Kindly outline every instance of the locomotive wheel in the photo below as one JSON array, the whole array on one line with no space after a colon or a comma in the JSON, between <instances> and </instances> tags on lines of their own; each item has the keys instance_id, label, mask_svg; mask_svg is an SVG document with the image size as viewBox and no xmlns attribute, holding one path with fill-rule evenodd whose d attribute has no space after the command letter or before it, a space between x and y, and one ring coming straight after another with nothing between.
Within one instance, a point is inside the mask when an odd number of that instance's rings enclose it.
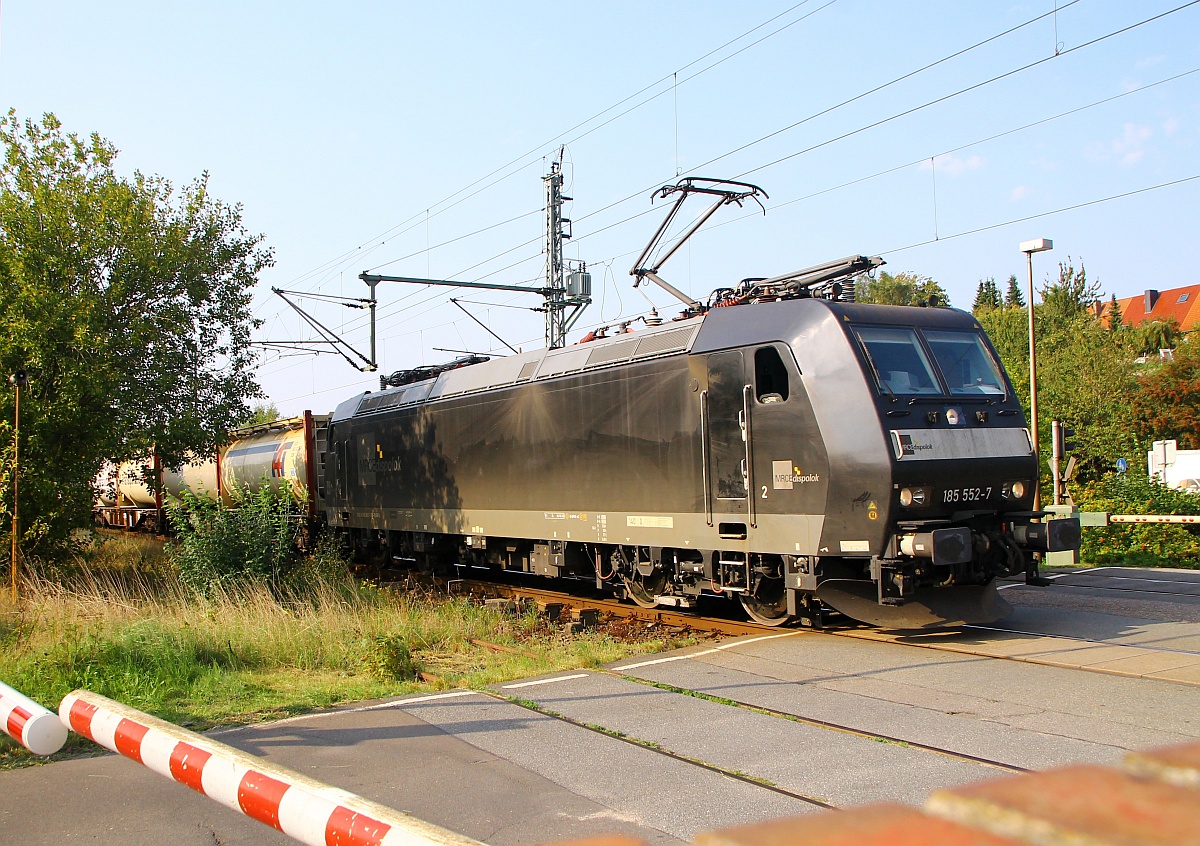
<instances>
[{"instance_id":1,"label":"locomotive wheel","mask_svg":"<svg viewBox=\"0 0 1200 846\"><path fill-rule=\"evenodd\" d=\"M761 576L756 580L753 591L742 592L739 596L743 608L752 620L765 626L778 626L787 622L790 618L787 611L787 599L782 576L778 577Z\"/></svg>"},{"instance_id":2,"label":"locomotive wheel","mask_svg":"<svg viewBox=\"0 0 1200 846\"><path fill-rule=\"evenodd\" d=\"M657 569L649 576L642 576L635 570L632 576L623 578L627 594L638 606L649 609L657 606L656 597L664 592L667 580L665 572L661 569Z\"/></svg>"}]
</instances>

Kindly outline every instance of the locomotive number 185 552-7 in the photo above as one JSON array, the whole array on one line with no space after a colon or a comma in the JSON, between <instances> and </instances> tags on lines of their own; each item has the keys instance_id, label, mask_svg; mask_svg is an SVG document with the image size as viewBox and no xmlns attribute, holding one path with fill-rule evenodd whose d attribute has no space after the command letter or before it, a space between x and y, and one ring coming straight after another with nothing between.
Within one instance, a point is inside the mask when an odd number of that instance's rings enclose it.
<instances>
[{"instance_id":1,"label":"locomotive number 185 552-7","mask_svg":"<svg viewBox=\"0 0 1200 846\"><path fill-rule=\"evenodd\" d=\"M969 487L961 488L945 489L943 493L943 503L966 503L983 501L990 499L993 489L992 487Z\"/></svg>"}]
</instances>

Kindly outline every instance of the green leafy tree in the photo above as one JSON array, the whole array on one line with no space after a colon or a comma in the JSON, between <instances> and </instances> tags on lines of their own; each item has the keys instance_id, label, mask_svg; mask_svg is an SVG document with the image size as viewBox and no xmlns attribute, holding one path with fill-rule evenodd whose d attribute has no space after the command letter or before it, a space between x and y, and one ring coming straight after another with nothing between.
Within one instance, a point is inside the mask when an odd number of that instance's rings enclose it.
<instances>
[{"instance_id":1,"label":"green leafy tree","mask_svg":"<svg viewBox=\"0 0 1200 846\"><path fill-rule=\"evenodd\" d=\"M1131 396L1131 404L1137 430L1146 442L1175 438L1184 449L1200 449L1200 340L1187 340L1176 345L1172 359L1155 366L1139 380L1138 388Z\"/></svg>"},{"instance_id":2,"label":"green leafy tree","mask_svg":"<svg viewBox=\"0 0 1200 846\"><path fill-rule=\"evenodd\" d=\"M1099 284L1088 280L1083 266L1076 270L1069 259L1060 265L1058 279L1042 288L1043 302L1035 305L1035 332L1038 351L1039 430L1044 480L1049 476L1048 463L1052 420L1059 419L1077 431L1078 480L1096 479L1111 468L1116 458L1142 452L1129 401L1137 388L1137 354L1124 333L1109 333L1092 308L1099 293ZM1008 307L976 315L1001 357L1028 416L1029 404L1028 310Z\"/></svg>"},{"instance_id":3,"label":"green leafy tree","mask_svg":"<svg viewBox=\"0 0 1200 846\"><path fill-rule=\"evenodd\" d=\"M280 410L272 403L260 403L254 404L249 413L239 421L234 428L242 428L262 424L272 423L281 418Z\"/></svg>"},{"instance_id":4,"label":"green leafy tree","mask_svg":"<svg viewBox=\"0 0 1200 846\"><path fill-rule=\"evenodd\" d=\"M1070 257L1066 261L1059 264L1059 275L1057 281L1045 285L1041 290L1042 304L1039 310L1041 319L1051 320L1056 325L1061 325L1089 313L1098 300L1101 290L1099 281L1089 281L1083 264L1076 270Z\"/></svg>"},{"instance_id":5,"label":"green leafy tree","mask_svg":"<svg viewBox=\"0 0 1200 846\"><path fill-rule=\"evenodd\" d=\"M1076 478L1082 482L1098 478L1112 469L1117 458L1135 456L1144 452L1135 425L1130 400L1138 389L1139 370L1133 348L1127 343L1123 333L1112 333L1090 312L1057 325L1047 319L1044 334L1039 332L1039 356L1038 360L1040 441L1048 458L1051 420L1056 418L1077 431L1075 456L1080 464Z\"/></svg>"},{"instance_id":6,"label":"green leafy tree","mask_svg":"<svg viewBox=\"0 0 1200 846\"><path fill-rule=\"evenodd\" d=\"M1011 308L1024 308L1026 305L1020 285L1015 274L1009 276L1005 296L1005 306Z\"/></svg>"},{"instance_id":7,"label":"green leafy tree","mask_svg":"<svg viewBox=\"0 0 1200 846\"><path fill-rule=\"evenodd\" d=\"M950 306L949 298L942 286L930 277L907 271L893 275L883 270L874 278L861 279L856 286L856 299L860 302L894 305L916 306L929 305L932 298L936 298L935 304L939 306Z\"/></svg>"},{"instance_id":8,"label":"green leafy tree","mask_svg":"<svg viewBox=\"0 0 1200 846\"><path fill-rule=\"evenodd\" d=\"M262 394L253 377L251 294L259 273L272 263L271 252L242 226L240 209L210 197L206 174L178 192L167 180L137 172L124 177L115 170L116 148L96 134L85 138L65 131L54 115L22 122L11 111L0 123L0 374L27 369L32 382L21 398L21 498L26 549L41 549L65 538L71 527L85 523L91 503L91 481L104 459L120 460L146 454L153 446L168 463L180 462L190 451L208 452L223 439L229 422L247 415L247 401ZM0 392L0 419L13 420L12 390ZM3 511L11 511L10 486L4 485Z\"/></svg>"},{"instance_id":9,"label":"green leafy tree","mask_svg":"<svg viewBox=\"0 0 1200 846\"><path fill-rule=\"evenodd\" d=\"M1090 564L1131 564L1143 566L1200 568L1200 527L1194 525L1114 524L1104 528L1088 528L1083 531L1082 558ZM1127 473L1106 475L1078 488L1075 498L1081 510L1126 514L1161 514L1200 515L1200 496L1171 488L1148 478L1144 465L1138 471L1131 467Z\"/></svg>"},{"instance_id":10,"label":"green leafy tree","mask_svg":"<svg viewBox=\"0 0 1200 846\"><path fill-rule=\"evenodd\" d=\"M1147 321L1138 326L1134 333L1138 351L1141 355L1152 356L1158 356L1160 350L1169 349L1174 349L1177 345L1181 336L1178 324L1172 317L1164 320Z\"/></svg>"}]
</instances>

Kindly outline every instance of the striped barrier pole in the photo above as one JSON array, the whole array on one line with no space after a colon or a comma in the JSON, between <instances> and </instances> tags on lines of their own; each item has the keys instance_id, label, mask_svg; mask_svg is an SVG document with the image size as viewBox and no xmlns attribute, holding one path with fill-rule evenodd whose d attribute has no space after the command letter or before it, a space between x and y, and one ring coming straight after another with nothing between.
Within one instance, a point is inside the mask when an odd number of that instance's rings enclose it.
<instances>
[{"instance_id":1,"label":"striped barrier pole","mask_svg":"<svg viewBox=\"0 0 1200 846\"><path fill-rule=\"evenodd\" d=\"M1172 524L1200 524L1200 516L1194 515L1119 515L1113 514L1108 517L1110 523L1128 523L1132 524L1143 523Z\"/></svg>"},{"instance_id":2,"label":"striped barrier pole","mask_svg":"<svg viewBox=\"0 0 1200 846\"><path fill-rule=\"evenodd\" d=\"M315 780L229 746L170 724L90 691L76 690L63 699L58 712L62 723L79 734L154 771L310 846L484 846L479 842Z\"/></svg>"},{"instance_id":3,"label":"striped barrier pole","mask_svg":"<svg viewBox=\"0 0 1200 846\"><path fill-rule=\"evenodd\" d=\"M4 683L0 682L0 725L9 736L37 755L48 756L60 750L66 741L67 731L56 715Z\"/></svg>"}]
</instances>

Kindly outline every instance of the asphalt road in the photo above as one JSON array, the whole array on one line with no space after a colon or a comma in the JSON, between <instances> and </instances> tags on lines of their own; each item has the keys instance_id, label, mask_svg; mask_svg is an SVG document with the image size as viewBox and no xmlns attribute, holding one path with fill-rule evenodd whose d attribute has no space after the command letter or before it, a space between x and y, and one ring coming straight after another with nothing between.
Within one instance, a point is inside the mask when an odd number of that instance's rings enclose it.
<instances>
[{"instance_id":1,"label":"asphalt road","mask_svg":"<svg viewBox=\"0 0 1200 846\"><path fill-rule=\"evenodd\" d=\"M918 803L936 787L1080 761L1113 763L1127 750L1200 739L1200 685L798 631L737 641L476 691L376 703L219 733L222 741L495 846L512 846L611 832L635 834L657 844L674 844L710 828L878 800ZM114 754L0 773L0 843L259 844L292 841ZM1016 613L998 627L1073 642L1078 639L1133 646L1188 661L1200 654L1200 572L1097 570L1063 575L1050 588L1005 587Z\"/></svg>"}]
</instances>

